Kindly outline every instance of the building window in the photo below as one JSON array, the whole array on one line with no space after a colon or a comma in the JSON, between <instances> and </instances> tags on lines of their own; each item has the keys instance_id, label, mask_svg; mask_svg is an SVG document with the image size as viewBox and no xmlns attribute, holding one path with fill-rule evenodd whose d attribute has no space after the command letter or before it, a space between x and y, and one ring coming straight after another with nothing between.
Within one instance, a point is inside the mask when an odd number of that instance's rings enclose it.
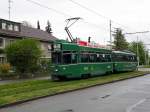
<instances>
[{"instance_id":1,"label":"building window","mask_svg":"<svg viewBox=\"0 0 150 112\"><path fill-rule=\"evenodd\" d=\"M19 31L19 26L15 25L14 26L14 31Z\"/></svg>"},{"instance_id":2,"label":"building window","mask_svg":"<svg viewBox=\"0 0 150 112\"><path fill-rule=\"evenodd\" d=\"M3 22L2 25L2 29L6 30L6 23Z\"/></svg>"},{"instance_id":3,"label":"building window","mask_svg":"<svg viewBox=\"0 0 150 112\"><path fill-rule=\"evenodd\" d=\"M5 63L6 61L5 62L5 57L0 57L0 63Z\"/></svg>"},{"instance_id":4,"label":"building window","mask_svg":"<svg viewBox=\"0 0 150 112\"><path fill-rule=\"evenodd\" d=\"M11 39L9 40L9 44L11 44L16 40Z\"/></svg>"},{"instance_id":5,"label":"building window","mask_svg":"<svg viewBox=\"0 0 150 112\"><path fill-rule=\"evenodd\" d=\"M11 24L8 25L8 30L12 30L11 31L13 30L13 25Z\"/></svg>"},{"instance_id":6,"label":"building window","mask_svg":"<svg viewBox=\"0 0 150 112\"><path fill-rule=\"evenodd\" d=\"M4 39L0 37L0 48L3 48L4 46Z\"/></svg>"}]
</instances>

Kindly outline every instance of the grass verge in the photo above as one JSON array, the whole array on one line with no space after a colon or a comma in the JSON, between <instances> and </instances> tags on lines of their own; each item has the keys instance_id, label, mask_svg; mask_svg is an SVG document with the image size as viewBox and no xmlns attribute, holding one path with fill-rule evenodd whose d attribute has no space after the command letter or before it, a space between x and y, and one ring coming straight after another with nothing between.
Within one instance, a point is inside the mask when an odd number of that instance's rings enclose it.
<instances>
[{"instance_id":1,"label":"grass verge","mask_svg":"<svg viewBox=\"0 0 150 112\"><path fill-rule=\"evenodd\" d=\"M59 82L54 82L50 80L37 80L21 82L17 83L2 85L0 85L0 107L2 107L9 104L14 104L17 102L21 102L42 97L47 96L53 95L69 91L77 90L78 89L90 87L92 86L104 84L116 81L130 78L134 77L141 76L148 73L149 72L141 72L135 71L137 72L130 72L124 73L114 74L98 77L91 78L87 79L78 80Z\"/></svg>"},{"instance_id":2,"label":"grass verge","mask_svg":"<svg viewBox=\"0 0 150 112\"><path fill-rule=\"evenodd\" d=\"M150 65L144 65L143 68L150 68Z\"/></svg>"}]
</instances>

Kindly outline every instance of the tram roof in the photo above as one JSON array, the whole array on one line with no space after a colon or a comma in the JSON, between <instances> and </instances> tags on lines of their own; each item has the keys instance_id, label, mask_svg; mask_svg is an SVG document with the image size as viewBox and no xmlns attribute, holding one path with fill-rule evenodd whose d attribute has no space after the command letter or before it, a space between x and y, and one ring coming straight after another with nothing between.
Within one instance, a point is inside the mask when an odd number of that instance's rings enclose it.
<instances>
[{"instance_id":1,"label":"tram roof","mask_svg":"<svg viewBox=\"0 0 150 112\"><path fill-rule=\"evenodd\" d=\"M130 51L111 51L116 54L121 54L132 55L136 55L136 54Z\"/></svg>"},{"instance_id":2,"label":"tram roof","mask_svg":"<svg viewBox=\"0 0 150 112\"><path fill-rule=\"evenodd\" d=\"M62 50L73 51L83 51L87 52L85 51L92 52L100 52L111 53L112 51L108 49L102 48L95 48L88 46L81 46L75 43L72 43L62 40L63 41L59 40L61 41L56 41L56 43L62 44Z\"/></svg>"}]
</instances>

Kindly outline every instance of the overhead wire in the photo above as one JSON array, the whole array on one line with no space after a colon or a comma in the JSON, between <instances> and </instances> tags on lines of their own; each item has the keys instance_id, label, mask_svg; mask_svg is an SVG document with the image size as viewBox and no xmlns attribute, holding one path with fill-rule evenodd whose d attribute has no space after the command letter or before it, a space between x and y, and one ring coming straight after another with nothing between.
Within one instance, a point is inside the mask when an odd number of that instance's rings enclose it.
<instances>
[{"instance_id":1,"label":"overhead wire","mask_svg":"<svg viewBox=\"0 0 150 112\"><path fill-rule=\"evenodd\" d=\"M57 10L53 8L51 8L47 6L33 0L25 0L27 1L34 4L47 9L52 11L58 14L62 15L66 17L73 17L71 16L70 15L63 12Z\"/></svg>"},{"instance_id":2,"label":"overhead wire","mask_svg":"<svg viewBox=\"0 0 150 112\"><path fill-rule=\"evenodd\" d=\"M100 17L104 18L108 20L111 20L112 22L124 27L128 28L128 27L115 21L110 18L103 15L90 8L89 8L86 6L73 0L68 0L71 2L74 4L75 4L84 9Z\"/></svg>"},{"instance_id":3,"label":"overhead wire","mask_svg":"<svg viewBox=\"0 0 150 112\"><path fill-rule=\"evenodd\" d=\"M64 16L65 17L70 17L68 18L72 17L72 16L63 12L57 10L53 8L51 8L38 2L34 0L25 0L31 3L39 6L43 8L45 8L52 11L56 13ZM109 30L99 25L97 25L95 24L84 20L83 22L90 25L95 27L96 28L101 27L101 29L102 29L105 30L103 29L107 30Z\"/></svg>"}]
</instances>

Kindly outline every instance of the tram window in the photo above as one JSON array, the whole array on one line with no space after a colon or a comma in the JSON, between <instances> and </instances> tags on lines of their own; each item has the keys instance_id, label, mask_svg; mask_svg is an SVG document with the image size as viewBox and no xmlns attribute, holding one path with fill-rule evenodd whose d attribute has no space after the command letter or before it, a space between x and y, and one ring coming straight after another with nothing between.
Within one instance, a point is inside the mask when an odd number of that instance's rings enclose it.
<instances>
[{"instance_id":1,"label":"tram window","mask_svg":"<svg viewBox=\"0 0 150 112\"><path fill-rule=\"evenodd\" d=\"M71 58L71 53L63 53L63 64L71 64L71 60L72 56Z\"/></svg>"},{"instance_id":2,"label":"tram window","mask_svg":"<svg viewBox=\"0 0 150 112\"><path fill-rule=\"evenodd\" d=\"M61 53L59 52L52 52L52 63L59 64L61 63Z\"/></svg>"},{"instance_id":3,"label":"tram window","mask_svg":"<svg viewBox=\"0 0 150 112\"><path fill-rule=\"evenodd\" d=\"M77 63L77 54L74 54L73 52L72 57L72 63Z\"/></svg>"},{"instance_id":4,"label":"tram window","mask_svg":"<svg viewBox=\"0 0 150 112\"><path fill-rule=\"evenodd\" d=\"M118 55L117 59L118 57L118 61L124 61L125 59L126 58L122 55Z\"/></svg>"},{"instance_id":5,"label":"tram window","mask_svg":"<svg viewBox=\"0 0 150 112\"><path fill-rule=\"evenodd\" d=\"M137 62L137 57L135 56L133 56L133 61L136 62Z\"/></svg>"},{"instance_id":6,"label":"tram window","mask_svg":"<svg viewBox=\"0 0 150 112\"><path fill-rule=\"evenodd\" d=\"M133 59L133 56L128 56L128 60L126 61L131 61L132 63Z\"/></svg>"},{"instance_id":7,"label":"tram window","mask_svg":"<svg viewBox=\"0 0 150 112\"><path fill-rule=\"evenodd\" d=\"M138 61L136 60L136 56L133 56L133 62L134 62Z\"/></svg>"},{"instance_id":8,"label":"tram window","mask_svg":"<svg viewBox=\"0 0 150 112\"><path fill-rule=\"evenodd\" d=\"M115 61L116 61L116 55L114 54L112 54L112 60Z\"/></svg>"},{"instance_id":9,"label":"tram window","mask_svg":"<svg viewBox=\"0 0 150 112\"><path fill-rule=\"evenodd\" d=\"M100 54L96 54L96 62L100 62Z\"/></svg>"},{"instance_id":10,"label":"tram window","mask_svg":"<svg viewBox=\"0 0 150 112\"><path fill-rule=\"evenodd\" d=\"M89 62L95 62L96 60L96 54L89 54Z\"/></svg>"},{"instance_id":11,"label":"tram window","mask_svg":"<svg viewBox=\"0 0 150 112\"><path fill-rule=\"evenodd\" d=\"M130 60L130 57L126 55L122 55L122 57L121 61L126 61Z\"/></svg>"},{"instance_id":12,"label":"tram window","mask_svg":"<svg viewBox=\"0 0 150 112\"><path fill-rule=\"evenodd\" d=\"M81 57L81 62L87 62L85 63L89 62L89 54L85 53L84 53L80 55Z\"/></svg>"},{"instance_id":13,"label":"tram window","mask_svg":"<svg viewBox=\"0 0 150 112\"><path fill-rule=\"evenodd\" d=\"M113 60L115 61L119 61L117 62L122 61L123 61L123 59L122 55L116 54L113 55Z\"/></svg>"},{"instance_id":14,"label":"tram window","mask_svg":"<svg viewBox=\"0 0 150 112\"><path fill-rule=\"evenodd\" d=\"M111 55L105 55L105 58L107 62L111 62Z\"/></svg>"},{"instance_id":15,"label":"tram window","mask_svg":"<svg viewBox=\"0 0 150 112\"><path fill-rule=\"evenodd\" d=\"M129 60L127 60L132 62L133 60L133 56L129 56Z\"/></svg>"},{"instance_id":16,"label":"tram window","mask_svg":"<svg viewBox=\"0 0 150 112\"><path fill-rule=\"evenodd\" d=\"M99 57L99 62L105 62L106 60L105 59L105 55L104 54L100 54Z\"/></svg>"},{"instance_id":17,"label":"tram window","mask_svg":"<svg viewBox=\"0 0 150 112\"><path fill-rule=\"evenodd\" d=\"M130 56L130 61L135 62L136 61L136 57L134 56Z\"/></svg>"}]
</instances>

